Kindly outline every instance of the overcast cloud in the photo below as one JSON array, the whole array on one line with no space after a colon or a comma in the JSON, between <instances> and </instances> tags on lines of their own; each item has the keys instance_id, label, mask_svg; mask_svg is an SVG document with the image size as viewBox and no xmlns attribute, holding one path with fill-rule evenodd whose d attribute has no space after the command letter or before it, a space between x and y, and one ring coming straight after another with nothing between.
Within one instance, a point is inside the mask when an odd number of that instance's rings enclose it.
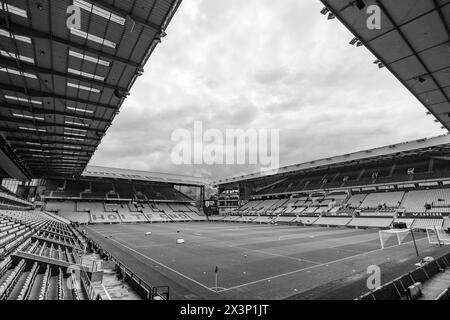
<instances>
[{"instance_id":1,"label":"overcast cloud","mask_svg":"<svg viewBox=\"0 0 450 320\"><path fill-rule=\"evenodd\" d=\"M352 34L336 20L329 21L319 13L322 6L318 0L284 0L280 1L260 0L184 0L167 31L168 35L157 48L147 64L144 75L140 77L90 163L96 165L203 176L212 179L223 178L259 170L257 166L229 165L225 166L189 165L175 166L171 161L171 149L177 143L171 140L171 133L178 128L193 130L193 121L201 120L206 128L280 129L280 165L284 166L311 160L444 133L438 124L425 115L426 109L385 69L379 69L372 62L376 59L363 47L358 48L348 45Z\"/></svg>"}]
</instances>

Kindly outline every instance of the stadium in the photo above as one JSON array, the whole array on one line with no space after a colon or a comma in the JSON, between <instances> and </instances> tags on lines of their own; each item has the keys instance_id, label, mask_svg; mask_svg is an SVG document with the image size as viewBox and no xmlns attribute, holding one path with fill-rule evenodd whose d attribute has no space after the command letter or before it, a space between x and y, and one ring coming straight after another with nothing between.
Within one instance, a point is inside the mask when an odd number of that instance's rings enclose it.
<instances>
[{"instance_id":1,"label":"stadium","mask_svg":"<svg viewBox=\"0 0 450 320\"><path fill-rule=\"evenodd\" d=\"M435 300L450 300L450 135L446 134L327 157L261 172L251 172L212 181L199 176L97 166L89 163L124 102L163 38L180 5L180 0L139 0L53 1L1 0L0 5L0 180L0 300ZM388 70L445 130L450 130L450 0L424 0L413 7L410 0L322 0L323 10L315 14L327 20L338 20L352 35L351 45L363 47L376 57L375 66ZM377 7L383 23L381 28L367 29L366 8Z\"/></svg>"}]
</instances>

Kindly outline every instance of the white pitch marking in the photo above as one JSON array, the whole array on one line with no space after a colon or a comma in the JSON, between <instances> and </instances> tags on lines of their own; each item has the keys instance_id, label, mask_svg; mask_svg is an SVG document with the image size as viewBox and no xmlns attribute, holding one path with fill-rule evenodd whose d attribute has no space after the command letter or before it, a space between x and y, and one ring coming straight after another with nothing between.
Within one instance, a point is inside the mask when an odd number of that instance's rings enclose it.
<instances>
[{"instance_id":1,"label":"white pitch marking","mask_svg":"<svg viewBox=\"0 0 450 320\"><path fill-rule=\"evenodd\" d=\"M114 239L109 239L114 242L115 242L120 245L151 261L171 271L196 284L212 292L217 292L199 282L179 272L164 264L145 255L122 243ZM93 232L95 232L103 236L102 234L96 231Z\"/></svg>"},{"instance_id":2,"label":"white pitch marking","mask_svg":"<svg viewBox=\"0 0 450 320\"><path fill-rule=\"evenodd\" d=\"M358 254L340 259L329 262L324 263L317 265L312 266L288 272L274 276L242 284L232 287L219 291L217 292L219 293L227 291L254 284L266 281L272 279L278 278L297 273L303 271L314 269L323 266L327 266L331 264L360 256L364 256L364 255L383 250L396 247L401 246L412 243L414 241L409 241L411 242L406 242L399 245L392 246L388 248L382 249L384 248L377 249L363 253ZM423 238L416 240L416 242L418 241L428 239L426 238Z\"/></svg>"},{"instance_id":3,"label":"white pitch marking","mask_svg":"<svg viewBox=\"0 0 450 320\"><path fill-rule=\"evenodd\" d=\"M112 300L111 296L110 296L105 287L103 283L101 285L103 288L108 298L108 300Z\"/></svg>"}]
</instances>

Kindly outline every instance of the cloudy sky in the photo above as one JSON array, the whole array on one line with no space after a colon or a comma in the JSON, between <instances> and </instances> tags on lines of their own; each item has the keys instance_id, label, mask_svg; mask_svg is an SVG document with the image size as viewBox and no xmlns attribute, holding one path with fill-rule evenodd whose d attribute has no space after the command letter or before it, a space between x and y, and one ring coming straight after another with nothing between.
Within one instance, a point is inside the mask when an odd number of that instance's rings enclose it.
<instances>
[{"instance_id":1,"label":"cloudy sky","mask_svg":"<svg viewBox=\"0 0 450 320\"><path fill-rule=\"evenodd\" d=\"M226 129L279 129L279 165L284 166L301 162L444 133L438 124L425 115L426 109L385 69L380 70L372 62L376 59L363 47L357 48L347 44L353 35L336 20L329 21L318 12L323 8L319 0L284 0L280 1L262 0L184 0L168 28L167 35L147 63L144 75L140 77L90 163L96 165L203 176L213 180L258 171L258 165L175 165L171 158L171 151L177 143L170 138L174 130L183 128L192 132L194 121L202 121L204 129L217 129L224 133Z\"/></svg>"}]
</instances>

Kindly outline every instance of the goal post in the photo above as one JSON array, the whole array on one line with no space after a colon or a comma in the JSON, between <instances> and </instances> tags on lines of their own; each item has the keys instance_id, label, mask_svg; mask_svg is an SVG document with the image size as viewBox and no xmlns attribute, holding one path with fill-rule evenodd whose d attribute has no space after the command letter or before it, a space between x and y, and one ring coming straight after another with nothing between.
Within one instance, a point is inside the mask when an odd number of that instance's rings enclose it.
<instances>
[{"instance_id":1,"label":"goal post","mask_svg":"<svg viewBox=\"0 0 450 320\"><path fill-rule=\"evenodd\" d=\"M406 240L405 240L411 233L411 229L390 229L386 230L379 230L379 235L381 246L384 249L389 241L395 241L397 245L399 245L403 244Z\"/></svg>"},{"instance_id":2,"label":"goal post","mask_svg":"<svg viewBox=\"0 0 450 320\"><path fill-rule=\"evenodd\" d=\"M438 226L433 226L435 227L430 227L426 229L427 233L428 240L430 244L439 245L450 245L450 234L446 232L443 228Z\"/></svg>"}]
</instances>

